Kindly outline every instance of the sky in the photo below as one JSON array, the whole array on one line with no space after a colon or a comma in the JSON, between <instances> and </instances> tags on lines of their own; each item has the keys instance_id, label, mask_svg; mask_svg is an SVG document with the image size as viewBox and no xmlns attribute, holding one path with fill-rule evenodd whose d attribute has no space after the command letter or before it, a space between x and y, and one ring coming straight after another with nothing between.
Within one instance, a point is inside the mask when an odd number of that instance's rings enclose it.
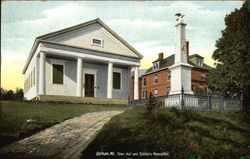
<instances>
[{"instance_id":1,"label":"sky","mask_svg":"<svg viewBox=\"0 0 250 159\"><path fill-rule=\"evenodd\" d=\"M185 15L184 19L187 24L186 29L186 38L189 42L190 54L198 54L204 57L206 63L212 66L214 62L211 57L215 47L215 43L221 36L221 31L225 28L224 19L227 14L242 6L243 1L20 1L3 1L1 5L1 54L2 58L1 75L1 86L5 89L10 89L23 88L24 82L22 72L25 63L34 41L37 36L42 35L94 19L98 17L142 54L144 57L141 61L141 69L149 68L154 60L158 57L158 53L163 52L165 57L169 56L174 53L175 29L176 17L174 16L177 12Z\"/></svg>"}]
</instances>

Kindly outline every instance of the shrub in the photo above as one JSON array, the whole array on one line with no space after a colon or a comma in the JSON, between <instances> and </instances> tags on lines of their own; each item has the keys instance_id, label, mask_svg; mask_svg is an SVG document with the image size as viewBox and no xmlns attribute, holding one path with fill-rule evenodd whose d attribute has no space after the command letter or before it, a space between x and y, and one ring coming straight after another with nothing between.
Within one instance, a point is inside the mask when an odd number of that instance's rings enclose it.
<instances>
[{"instance_id":1,"label":"shrub","mask_svg":"<svg viewBox=\"0 0 250 159\"><path fill-rule=\"evenodd\" d=\"M0 92L1 100L23 100L24 95L23 90L24 89L16 88L15 92L12 90L6 90L2 88L1 88Z\"/></svg>"},{"instance_id":2,"label":"shrub","mask_svg":"<svg viewBox=\"0 0 250 159\"><path fill-rule=\"evenodd\" d=\"M150 93L149 97L146 102L146 108L148 112L150 112L155 109L155 108L160 106L162 104L152 95L154 94Z\"/></svg>"},{"instance_id":3,"label":"shrub","mask_svg":"<svg viewBox=\"0 0 250 159\"><path fill-rule=\"evenodd\" d=\"M194 94L201 95L206 95L206 91L201 87L198 87L194 89Z\"/></svg>"}]
</instances>

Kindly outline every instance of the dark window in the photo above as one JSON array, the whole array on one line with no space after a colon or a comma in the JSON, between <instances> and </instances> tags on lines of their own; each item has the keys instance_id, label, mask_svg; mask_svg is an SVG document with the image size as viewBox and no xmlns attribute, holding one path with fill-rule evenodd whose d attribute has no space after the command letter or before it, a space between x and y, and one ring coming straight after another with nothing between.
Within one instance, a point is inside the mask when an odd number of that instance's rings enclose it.
<instances>
[{"instance_id":1,"label":"dark window","mask_svg":"<svg viewBox=\"0 0 250 159\"><path fill-rule=\"evenodd\" d=\"M96 44L101 45L102 43L102 41L98 39L93 39L93 44Z\"/></svg>"},{"instance_id":2,"label":"dark window","mask_svg":"<svg viewBox=\"0 0 250 159\"><path fill-rule=\"evenodd\" d=\"M147 98L147 91L143 91L142 96L143 99Z\"/></svg>"},{"instance_id":3,"label":"dark window","mask_svg":"<svg viewBox=\"0 0 250 159\"><path fill-rule=\"evenodd\" d=\"M143 78L143 86L146 86L146 78Z\"/></svg>"},{"instance_id":4,"label":"dark window","mask_svg":"<svg viewBox=\"0 0 250 159\"><path fill-rule=\"evenodd\" d=\"M200 80L204 81L205 79L205 75L202 71L200 74Z\"/></svg>"},{"instance_id":5,"label":"dark window","mask_svg":"<svg viewBox=\"0 0 250 159\"><path fill-rule=\"evenodd\" d=\"M116 89L121 89L121 73L115 72L113 72L113 88Z\"/></svg>"},{"instance_id":6,"label":"dark window","mask_svg":"<svg viewBox=\"0 0 250 159\"><path fill-rule=\"evenodd\" d=\"M53 83L56 84L63 84L63 65L53 64Z\"/></svg>"},{"instance_id":7,"label":"dark window","mask_svg":"<svg viewBox=\"0 0 250 159\"><path fill-rule=\"evenodd\" d=\"M167 87L166 90L166 94L169 95L171 88L172 87Z\"/></svg>"},{"instance_id":8,"label":"dark window","mask_svg":"<svg viewBox=\"0 0 250 159\"><path fill-rule=\"evenodd\" d=\"M158 83L158 76L156 74L154 77L154 83Z\"/></svg>"},{"instance_id":9,"label":"dark window","mask_svg":"<svg viewBox=\"0 0 250 159\"><path fill-rule=\"evenodd\" d=\"M203 59L202 58L198 58L197 56L197 59L196 64L200 66L203 66Z\"/></svg>"},{"instance_id":10,"label":"dark window","mask_svg":"<svg viewBox=\"0 0 250 159\"><path fill-rule=\"evenodd\" d=\"M153 65L153 70L160 68L159 67L159 62L154 62Z\"/></svg>"},{"instance_id":11,"label":"dark window","mask_svg":"<svg viewBox=\"0 0 250 159\"><path fill-rule=\"evenodd\" d=\"M169 70L168 75L168 80L171 80L171 72Z\"/></svg>"}]
</instances>

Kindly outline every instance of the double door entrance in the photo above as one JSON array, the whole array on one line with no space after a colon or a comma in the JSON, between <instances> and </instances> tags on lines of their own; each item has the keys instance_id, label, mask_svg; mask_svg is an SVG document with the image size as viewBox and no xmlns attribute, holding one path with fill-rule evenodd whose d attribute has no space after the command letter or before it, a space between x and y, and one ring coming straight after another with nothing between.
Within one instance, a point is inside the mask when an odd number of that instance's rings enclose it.
<instances>
[{"instance_id":1,"label":"double door entrance","mask_svg":"<svg viewBox=\"0 0 250 159\"><path fill-rule=\"evenodd\" d=\"M95 82L94 79L95 81L94 74L85 74L85 97L94 97L94 88L95 86L94 87Z\"/></svg>"}]
</instances>

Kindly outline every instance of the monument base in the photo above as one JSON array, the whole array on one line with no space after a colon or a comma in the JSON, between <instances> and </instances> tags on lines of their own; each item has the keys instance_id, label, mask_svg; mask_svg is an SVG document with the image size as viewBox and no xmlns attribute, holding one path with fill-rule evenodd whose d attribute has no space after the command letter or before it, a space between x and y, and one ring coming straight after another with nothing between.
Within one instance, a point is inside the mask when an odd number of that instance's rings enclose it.
<instances>
[{"instance_id":1,"label":"monument base","mask_svg":"<svg viewBox=\"0 0 250 159\"><path fill-rule=\"evenodd\" d=\"M176 64L175 64L169 68L171 71L171 88L170 95L174 94L178 94L182 93L182 89L184 89L184 93L187 94L193 94L192 90L191 89L191 69L193 66L187 63L178 63Z\"/></svg>"},{"instance_id":2,"label":"monument base","mask_svg":"<svg viewBox=\"0 0 250 159\"><path fill-rule=\"evenodd\" d=\"M170 91L169 95L180 94L183 92L180 90L172 90L174 91ZM193 94L193 91L189 90L184 90L184 93L187 94Z\"/></svg>"}]
</instances>

